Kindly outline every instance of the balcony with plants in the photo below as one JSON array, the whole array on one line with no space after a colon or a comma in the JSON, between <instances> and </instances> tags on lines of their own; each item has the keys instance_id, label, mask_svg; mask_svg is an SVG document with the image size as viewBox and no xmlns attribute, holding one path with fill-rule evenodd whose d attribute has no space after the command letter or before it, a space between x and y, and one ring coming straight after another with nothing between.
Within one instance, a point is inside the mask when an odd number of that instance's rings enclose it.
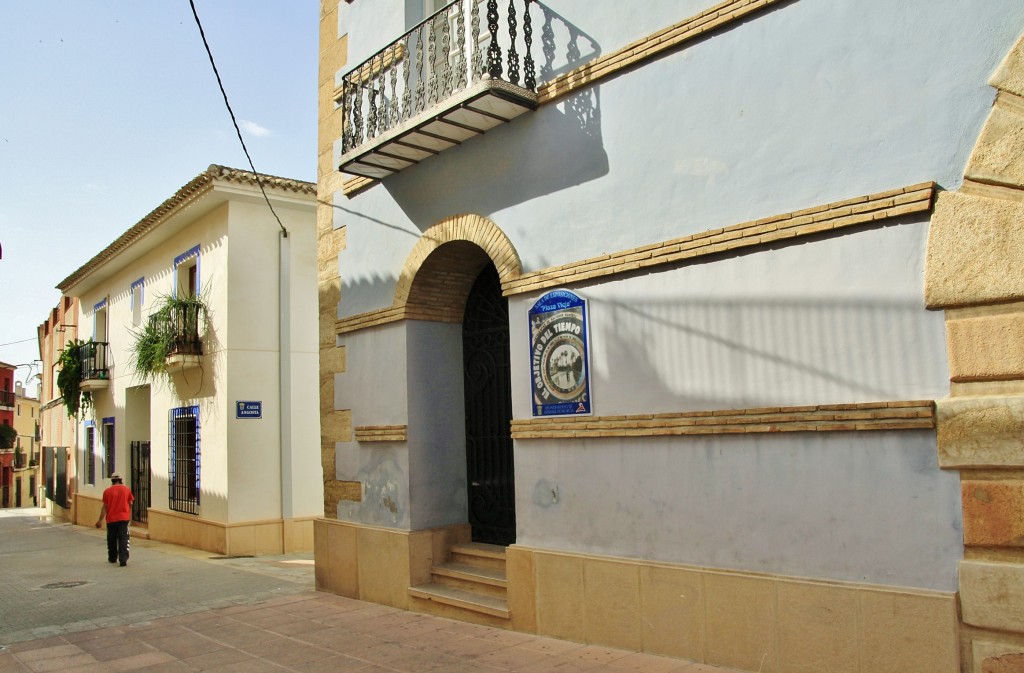
<instances>
[{"instance_id":1,"label":"balcony with plants","mask_svg":"<svg viewBox=\"0 0 1024 673\"><path fill-rule=\"evenodd\" d=\"M533 39L531 8L538 6L536 0L511 0L500 9L497 0L455 0L346 73L336 99L344 117L340 171L372 179L385 178L537 108L536 67L532 53Z\"/></svg>"},{"instance_id":2,"label":"balcony with plants","mask_svg":"<svg viewBox=\"0 0 1024 673\"><path fill-rule=\"evenodd\" d=\"M133 333L134 341L131 347L131 363L136 373L145 379L151 380L162 375L168 375L188 369L200 367L203 353L203 340L206 333L209 313L207 305L201 297L191 295L182 297L163 296L158 299L154 311L141 329Z\"/></svg>"}]
</instances>

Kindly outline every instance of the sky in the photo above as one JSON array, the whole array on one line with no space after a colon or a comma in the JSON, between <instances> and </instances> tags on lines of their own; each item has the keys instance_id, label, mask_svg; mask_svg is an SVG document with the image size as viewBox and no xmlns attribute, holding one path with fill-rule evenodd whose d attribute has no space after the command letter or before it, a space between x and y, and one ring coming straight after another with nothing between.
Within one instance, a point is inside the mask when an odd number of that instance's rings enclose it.
<instances>
[{"instance_id":1,"label":"sky","mask_svg":"<svg viewBox=\"0 0 1024 673\"><path fill-rule=\"evenodd\" d=\"M60 299L59 283L212 164L249 169L187 0L0 0L0 355L0 362L17 365L39 359L36 330ZM319 0L193 0L253 164L259 172L313 182L316 178L317 89ZM40 370L21 366L14 377L21 383Z\"/></svg>"}]
</instances>

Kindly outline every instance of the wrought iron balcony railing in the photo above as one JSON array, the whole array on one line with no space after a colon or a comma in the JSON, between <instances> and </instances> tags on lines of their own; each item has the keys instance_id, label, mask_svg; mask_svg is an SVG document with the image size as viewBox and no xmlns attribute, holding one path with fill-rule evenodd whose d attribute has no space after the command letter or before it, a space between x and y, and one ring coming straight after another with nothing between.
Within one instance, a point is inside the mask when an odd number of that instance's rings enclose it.
<instances>
[{"instance_id":1,"label":"wrought iron balcony railing","mask_svg":"<svg viewBox=\"0 0 1024 673\"><path fill-rule=\"evenodd\" d=\"M166 322L165 327L168 331L171 345L169 355L202 355L201 321L204 317L203 308L198 302L169 305L165 318Z\"/></svg>"},{"instance_id":2,"label":"wrought iron balcony railing","mask_svg":"<svg viewBox=\"0 0 1024 673\"><path fill-rule=\"evenodd\" d=\"M15 391L3 390L0 393L0 407L7 408L14 408L16 404L16 395Z\"/></svg>"},{"instance_id":3,"label":"wrought iron balcony railing","mask_svg":"<svg viewBox=\"0 0 1024 673\"><path fill-rule=\"evenodd\" d=\"M532 54L533 31L530 9L536 0L510 0L500 12L497 0L455 0L350 71L343 79L340 101L343 118L341 171L381 179L469 139L536 107L536 67Z\"/></svg>"},{"instance_id":4,"label":"wrought iron balcony railing","mask_svg":"<svg viewBox=\"0 0 1024 673\"><path fill-rule=\"evenodd\" d=\"M105 342L96 342L90 341L81 346L78 353L81 364L81 381L100 380L109 380L108 358L109 344Z\"/></svg>"}]
</instances>

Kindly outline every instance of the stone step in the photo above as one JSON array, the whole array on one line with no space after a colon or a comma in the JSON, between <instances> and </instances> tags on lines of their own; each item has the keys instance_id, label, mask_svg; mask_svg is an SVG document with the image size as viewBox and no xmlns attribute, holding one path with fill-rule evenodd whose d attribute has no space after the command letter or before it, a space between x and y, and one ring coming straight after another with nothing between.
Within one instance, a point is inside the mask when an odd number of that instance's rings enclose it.
<instances>
[{"instance_id":1,"label":"stone step","mask_svg":"<svg viewBox=\"0 0 1024 673\"><path fill-rule=\"evenodd\" d=\"M506 547L501 546L474 542L453 545L449 551L449 563L463 564L481 568L490 568L504 572Z\"/></svg>"},{"instance_id":2,"label":"stone step","mask_svg":"<svg viewBox=\"0 0 1024 673\"><path fill-rule=\"evenodd\" d=\"M479 593L456 587L449 586L438 583L431 583L408 588L408 592L410 596L461 609L505 619L510 619L510 613L506 599Z\"/></svg>"},{"instance_id":3,"label":"stone step","mask_svg":"<svg viewBox=\"0 0 1024 673\"><path fill-rule=\"evenodd\" d=\"M505 572L503 569L476 566L458 563L447 563L432 567L431 574L435 583L501 598L505 598L507 594L506 590L507 584Z\"/></svg>"}]
</instances>

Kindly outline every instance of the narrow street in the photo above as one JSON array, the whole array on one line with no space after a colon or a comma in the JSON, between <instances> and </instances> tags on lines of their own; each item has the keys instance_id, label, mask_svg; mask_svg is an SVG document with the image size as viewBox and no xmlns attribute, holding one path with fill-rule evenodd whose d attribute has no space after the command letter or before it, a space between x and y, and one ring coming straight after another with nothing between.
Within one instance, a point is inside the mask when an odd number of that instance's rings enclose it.
<instances>
[{"instance_id":1,"label":"narrow street","mask_svg":"<svg viewBox=\"0 0 1024 673\"><path fill-rule=\"evenodd\" d=\"M41 510L0 510L0 673L102 673L110 671L248 673L322 672L407 673L442 671L449 673L543 673L549 671L604 673L734 673L727 670L684 661L545 638L422 615L315 591L311 555L224 559L204 552L141 539L134 539L127 567L106 563L104 532L50 521Z\"/></svg>"}]
</instances>

